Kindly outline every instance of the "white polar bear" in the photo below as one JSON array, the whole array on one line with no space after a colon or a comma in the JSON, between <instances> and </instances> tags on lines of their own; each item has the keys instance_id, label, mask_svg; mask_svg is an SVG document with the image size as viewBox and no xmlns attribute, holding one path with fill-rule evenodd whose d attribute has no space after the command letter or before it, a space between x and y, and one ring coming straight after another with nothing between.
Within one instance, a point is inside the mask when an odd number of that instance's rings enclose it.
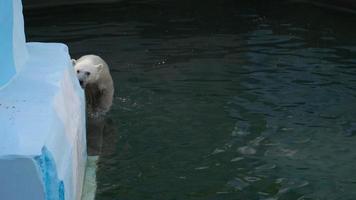
<instances>
[{"instance_id":1,"label":"white polar bear","mask_svg":"<svg viewBox=\"0 0 356 200\"><path fill-rule=\"evenodd\" d=\"M85 91L87 110L88 116L93 117L97 117L102 115L109 111L112 104L113 97L114 93L114 87L113 82L108 65L103 59L98 56L94 55L85 55L78 59L79 60L72 59L73 64L78 78L81 86Z\"/></svg>"}]
</instances>

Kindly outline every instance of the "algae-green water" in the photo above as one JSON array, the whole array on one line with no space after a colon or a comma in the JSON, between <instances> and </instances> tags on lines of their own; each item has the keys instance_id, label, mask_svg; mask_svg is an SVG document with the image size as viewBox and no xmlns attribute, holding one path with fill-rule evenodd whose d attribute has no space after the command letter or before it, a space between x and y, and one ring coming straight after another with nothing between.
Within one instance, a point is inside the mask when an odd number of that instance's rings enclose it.
<instances>
[{"instance_id":1,"label":"algae-green water","mask_svg":"<svg viewBox=\"0 0 356 200\"><path fill-rule=\"evenodd\" d=\"M315 200L356 200L356 34L356 15L299 3L280 1L146 0L122 0L115 3L98 3L31 9L25 9L26 29L30 41L61 42L68 44L71 55L75 58L85 54L99 54L109 63L116 87L114 104L109 114L102 134L97 141L101 145L97 177L98 185L96 200Z\"/></svg>"}]
</instances>

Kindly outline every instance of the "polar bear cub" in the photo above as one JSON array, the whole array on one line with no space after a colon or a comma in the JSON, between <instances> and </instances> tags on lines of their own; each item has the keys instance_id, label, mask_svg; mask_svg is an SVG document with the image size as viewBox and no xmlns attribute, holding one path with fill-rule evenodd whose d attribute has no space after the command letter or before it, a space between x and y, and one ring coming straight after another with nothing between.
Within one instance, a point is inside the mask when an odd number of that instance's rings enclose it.
<instances>
[{"instance_id":1,"label":"polar bear cub","mask_svg":"<svg viewBox=\"0 0 356 200\"><path fill-rule=\"evenodd\" d=\"M72 60L76 73L78 79L81 86L85 91L87 110L88 116L94 117L102 115L109 111L112 104L113 97L114 93L114 86L113 82L108 65L103 59L98 56L94 55L86 55L81 57L77 60L73 59Z\"/></svg>"}]
</instances>

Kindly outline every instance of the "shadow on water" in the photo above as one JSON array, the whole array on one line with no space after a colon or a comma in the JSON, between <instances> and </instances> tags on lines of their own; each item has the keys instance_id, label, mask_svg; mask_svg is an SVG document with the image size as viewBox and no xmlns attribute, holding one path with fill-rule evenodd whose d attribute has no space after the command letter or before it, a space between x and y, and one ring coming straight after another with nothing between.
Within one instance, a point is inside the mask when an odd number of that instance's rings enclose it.
<instances>
[{"instance_id":1,"label":"shadow on water","mask_svg":"<svg viewBox=\"0 0 356 200\"><path fill-rule=\"evenodd\" d=\"M356 61L355 16L300 3L296 4L285 1L253 1L125 0L114 3L88 4L25 10L27 33L31 41L66 42L74 58L91 52L104 58L110 66L116 89L114 104L106 122L91 123L100 135L88 133L89 150L102 145L100 161L98 175L98 200L128 199L179 200L218 199L279 200L336 199L355 200L356 168L355 134L356 104Z\"/></svg>"}]
</instances>

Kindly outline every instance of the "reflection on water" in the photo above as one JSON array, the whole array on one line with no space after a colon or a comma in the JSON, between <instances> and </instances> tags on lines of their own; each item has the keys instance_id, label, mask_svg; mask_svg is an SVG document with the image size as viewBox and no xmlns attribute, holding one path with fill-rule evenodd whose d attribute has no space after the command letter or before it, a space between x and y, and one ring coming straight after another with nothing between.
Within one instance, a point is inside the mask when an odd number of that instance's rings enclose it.
<instances>
[{"instance_id":1,"label":"reflection on water","mask_svg":"<svg viewBox=\"0 0 356 200\"><path fill-rule=\"evenodd\" d=\"M115 146L119 140L120 136L116 127L118 125L111 119L106 119L101 117L95 118L88 117L87 120L87 128L86 126L87 134L87 151L89 156L107 156L113 154L115 151Z\"/></svg>"},{"instance_id":2,"label":"reflection on water","mask_svg":"<svg viewBox=\"0 0 356 200\"><path fill-rule=\"evenodd\" d=\"M88 53L100 54L110 64L117 92L113 108L108 117L109 126L108 137L94 139L88 136L88 140L102 142L102 148L110 148L101 157L98 175L98 200L126 199L131 200L156 199L269 199L303 200L310 199L336 199L351 200L356 198L355 186L356 182L356 151L354 151L356 126L356 45L354 24L356 17L299 4L283 4L276 1L251 2L225 1L203 1L131 0L108 4L93 4L26 11L29 39L40 41L63 41L68 44L73 58Z\"/></svg>"}]
</instances>

